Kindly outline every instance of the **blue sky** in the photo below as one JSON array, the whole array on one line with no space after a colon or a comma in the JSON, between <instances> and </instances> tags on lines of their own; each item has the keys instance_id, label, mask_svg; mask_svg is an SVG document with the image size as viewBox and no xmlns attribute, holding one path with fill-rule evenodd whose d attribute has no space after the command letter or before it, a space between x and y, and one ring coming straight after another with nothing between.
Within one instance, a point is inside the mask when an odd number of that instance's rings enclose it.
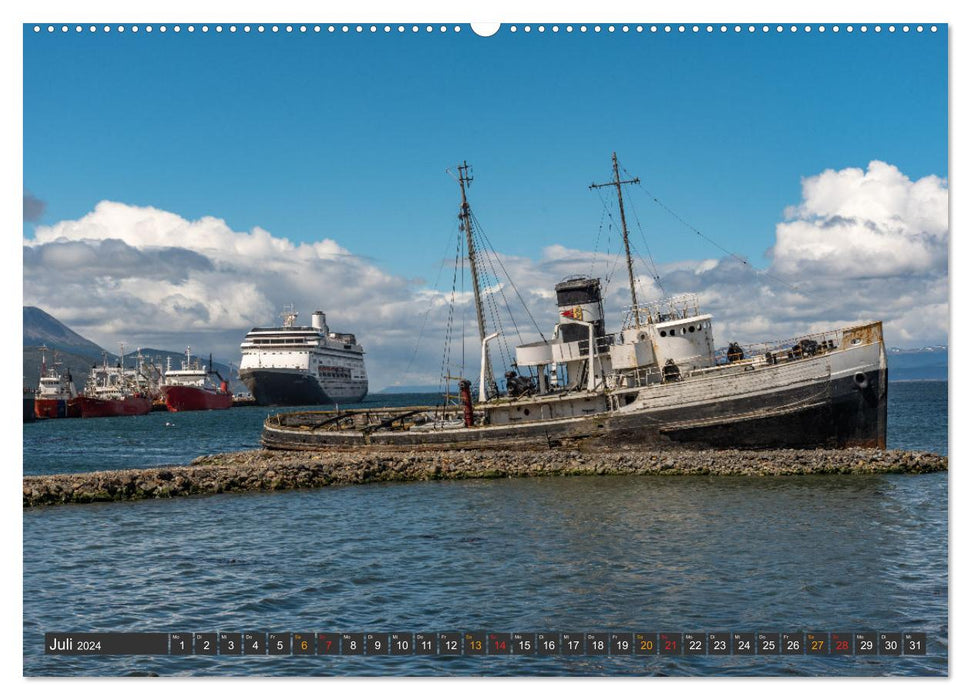
<instances>
[{"instance_id":1,"label":"blue sky","mask_svg":"<svg viewBox=\"0 0 971 700\"><path fill-rule=\"evenodd\" d=\"M560 24L558 32L507 25L487 39L449 23L446 31L382 31L313 31L230 28L174 32L99 23L97 32L23 29L23 185L33 204L24 224L24 303L39 306L102 346L193 347L233 362L246 329L272 322L284 304L295 303L303 318L323 307L335 329L357 332L368 352L373 385L436 383L451 277L440 265L453 249L459 192L445 170L466 159L474 168L471 205L541 326L555 316L548 294L563 275L616 270L617 232L604 222L601 196L587 185L609 179L611 151L643 186L628 188L625 200L635 248L640 299L695 290L715 318L716 343L767 341L870 319L884 320L889 344L909 347L948 342L948 54L946 26L916 25L833 31L747 28L657 31ZM618 282L608 291L607 314L620 317L628 293ZM718 245L711 245L652 201L649 192ZM641 261L649 252L660 268L660 285ZM459 317L474 317L468 295L458 297ZM724 250L744 257L761 275L738 265Z\"/></svg>"},{"instance_id":2,"label":"blue sky","mask_svg":"<svg viewBox=\"0 0 971 700\"><path fill-rule=\"evenodd\" d=\"M494 245L511 254L530 255L554 241L569 247L591 246L601 215L600 200L585 187L608 177L610 151L662 201L720 244L761 266L783 209L800 201L800 178L829 168L864 167L875 158L894 164L912 178L947 174L946 33L930 33L701 33L506 32L484 39L468 31L426 34L230 33L36 33L24 28L24 188L47 204L41 224L79 218L104 199L156 207L193 219L216 215L241 232L257 226L296 242L332 238L397 274L432 276L452 226L457 191L443 169L466 158L477 177L470 196ZM631 193L631 202L658 261L720 254L651 203L642 192Z\"/></svg>"}]
</instances>

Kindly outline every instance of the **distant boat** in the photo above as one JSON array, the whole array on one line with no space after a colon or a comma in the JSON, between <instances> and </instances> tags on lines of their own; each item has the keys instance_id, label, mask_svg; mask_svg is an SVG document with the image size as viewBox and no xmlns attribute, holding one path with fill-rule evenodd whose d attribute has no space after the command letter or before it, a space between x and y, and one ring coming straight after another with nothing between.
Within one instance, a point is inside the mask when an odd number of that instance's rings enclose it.
<instances>
[{"instance_id":1,"label":"distant boat","mask_svg":"<svg viewBox=\"0 0 971 700\"><path fill-rule=\"evenodd\" d=\"M94 366L79 400L82 419L83 418L146 415L152 410L152 399L149 389L139 374L139 368L127 371L124 367L124 352L122 352L118 365L110 367L104 354L102 366Z\"/></svg>"},{"instance_id":2,"label":"distant boat","mask_svg":"<svg viewBox=\"0 0 971 700\"><path fill-rule=\"evenodd\" d=\"M686 446L738 448L886 446L887 364L880 321L746 347L731 343L723 355L714 349L711 315L700 312L697 297L688 295L641 304L637 300L621 190L622 182L614 153L612 181L598 186L616 188L632 303L619 332L605 333L601 280L584 276L568 278L555 286L557 315L551 338L515 347L515 363L506 374L502 393L493 377L488 342L500 334L486 330L473 234L474 221L465 196L470 179L467 163L458 168L462 193L460 235L464 234L478 320L481 355L477 403L473 404L470 380L459 381L460 403L451 406L284 413L267 417L261 441L267 448L300 449L353 446L454 449L461 448L641 446L651 448Z\"/></svg>"},{"instance_id":3,"label":"distant boat","mask_svg":"<svg viewBox=\"0 0 971 700\"><path fill-rule=\"evenodd\" d=\"M191 349L186 347L186 359L181 362L181 369L172 370L170 360L162 379L161 390L164 395L167 409L172 412L229 409L233 404L233 395L229 392L227 382L220 377L220 383L216 385L210 377L213 372L211 358L208 370L197 358L193 361L191 354Z\"/></svg>"},{"instance_id":4,"label":"distant boat","mask_svg":"<svg viewBox=\"0 0 971 700\"><path fill-rule=\"evenodd\" d=\"M42 358L41 375L37 392L34 396L33 407L34 414L38 418L73 418L81 416L81 410L77 392L70 371L61 370L61 364L57 359L56 351L52 353L52 363L48 369L46 361L46 346L41 346Z\"/></svg>"}]
</instances>

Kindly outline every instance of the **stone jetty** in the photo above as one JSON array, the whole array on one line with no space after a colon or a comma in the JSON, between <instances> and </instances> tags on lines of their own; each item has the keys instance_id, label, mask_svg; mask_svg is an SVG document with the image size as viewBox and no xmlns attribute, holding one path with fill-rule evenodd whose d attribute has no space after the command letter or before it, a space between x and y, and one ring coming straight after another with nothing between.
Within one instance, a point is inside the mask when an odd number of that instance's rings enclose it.
<instances>
[{"instance_id":1,"label":"stone jetty","mask_svg":"<svg viewBox=\"0 0 971 700\"><path fill-rule=\"evenodd\" d=\"M366 451L287 452L260 450L210 455L196 459L190 465L23 477L23 507L61 504L167 498L224 493L316 488L377 482L490 478L557 477L580 475L622 475L687 476L722 475L764 477L828 474L926 473L947 470L947 458L933 453L869 449L816 450L709 450L653 451L618 449L589 451Z\"/></svg>"}]
</instances>

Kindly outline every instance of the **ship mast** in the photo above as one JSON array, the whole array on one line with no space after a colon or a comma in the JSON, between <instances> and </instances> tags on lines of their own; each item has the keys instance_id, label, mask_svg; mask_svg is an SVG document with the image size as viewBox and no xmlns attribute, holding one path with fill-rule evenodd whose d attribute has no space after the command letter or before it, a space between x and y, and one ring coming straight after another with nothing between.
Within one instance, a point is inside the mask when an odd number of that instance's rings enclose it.
<instances>
[{"instance_id":1,"label":"ship mast","mask_svg":"<svg viewBox=\"0 0 971 700\"><path fill-rule=\"evenodd\" d=\"M611 186L616 187L622 227L622 231L632 303L632 308L635 316L636 326L641 326L640 315L636 295L634 275L624 208L621 185L626 184L639 184L639 178L622 181L620 179L616 151L612 155L614 179L608 183L592 184L589 189L594 189Z\"/></svg>"},{"instance_id":2,"label":"ship mast","mask_svg":"<svg viewBox=\"0 0 971 700\"><path fill-rule=\"evenodd\" d=\"M459 173L457 179L461 189L462 201L459 216L461 229L465 234L477 318L480 345L484 344L483 358L485 370L485 382L494 395L495 383L487 344L485 340L487 335L482 305L477 263L475 248L472 235L471 213L466 194L466 188L473 181L467 161L456 167Z\"/></svg>"}]
</instances>

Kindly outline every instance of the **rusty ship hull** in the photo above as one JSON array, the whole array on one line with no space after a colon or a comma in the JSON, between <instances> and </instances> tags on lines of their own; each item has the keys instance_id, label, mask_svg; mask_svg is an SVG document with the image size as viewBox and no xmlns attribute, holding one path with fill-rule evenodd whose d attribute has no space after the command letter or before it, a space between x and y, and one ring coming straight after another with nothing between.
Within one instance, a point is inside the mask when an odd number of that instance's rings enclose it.
<instances>
[{"instance_id":1,"label":"rusty ship hull","mask_svg":"<svg viewBox=\"0 0 971 700\"><path fill-rule=\"evenodd\" d=\"M512 399L503 404L501 413L492 407L493 417L499 424L424 429L408 422L423 414L420 408L379 411L316 412L279 414L267 417L262 436L263 445L269 449L308 450L370 446L411 449L524 448L631 446L651 448L814 448L871 447L886 448L887 366L880 323L845 330L842 346L818 355L774 363L753 360L722 365L676 381L610 392L568 392L558 395ZM577 415L550 419L544 417L572 411Z\"/></svg>"}]
</instances>

